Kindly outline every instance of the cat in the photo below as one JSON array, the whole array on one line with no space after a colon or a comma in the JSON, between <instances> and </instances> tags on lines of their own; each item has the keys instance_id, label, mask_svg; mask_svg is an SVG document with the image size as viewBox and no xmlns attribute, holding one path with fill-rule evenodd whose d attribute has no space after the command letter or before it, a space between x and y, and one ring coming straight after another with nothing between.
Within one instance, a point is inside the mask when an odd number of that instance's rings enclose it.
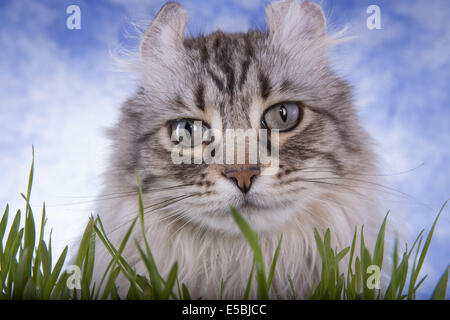
<instances>
[{"instance_id":1,"label":"cat","mask_svg":"<svg viewBox=\"0 0 450 320\"><path fill-rule=\"evenodd\" d=\"M178 261L178 279L188 287L192 298L216 299L221 291L224 299L241 299L252 267L253 253L230 214L230 206L236 207L258 234L265 261L269 264L282 234L283 238L270 296L282 299L292 298L289 277L298 298L306 298L312 286L320 278L321 262L314 238L314 228L322 234L330 227L333 246L342 248L351 244L355 229L364 223L366 242L371 245L384 215L375 186L379 181L378 157L373 150L373 141L362 127L353 104L352 87L331 69L328 62L328 51L340 39L327 33L326 18L320 6L307 1L288 0L271 3L266 9L268 31L251 30L246 33L227 33L220 31L184 39L187 16L181 5L170 1L164 5L149 26L141 41L139 65L140 83L135 93L122 106L120 118L110 134L113 144L108 168L104 176L104 198L99 198L98 211L112 242L118 245L129 225L138 212L136 171L140 177L143 193L145 233L162 276L166 276L174 262ZM191 132L208 129L268 129L278 133L278 163L276 172L267 175L268 164L174 163L172 155L175 146L183 141L176 134L180 128ZM121 254L138 274L146 274L146 268L132 239ZM111 258L101 245L96 252L96 280L98 281ZM128 283L124 277L119 277L117 283L121 295L126 295ZM132 236L142 245L141 228L135 227ZM189 144L186 148L205 150L207 143L201 141L199 145ZM250 297L257 297L254 287Z\"/></svg>"}]
</instances>

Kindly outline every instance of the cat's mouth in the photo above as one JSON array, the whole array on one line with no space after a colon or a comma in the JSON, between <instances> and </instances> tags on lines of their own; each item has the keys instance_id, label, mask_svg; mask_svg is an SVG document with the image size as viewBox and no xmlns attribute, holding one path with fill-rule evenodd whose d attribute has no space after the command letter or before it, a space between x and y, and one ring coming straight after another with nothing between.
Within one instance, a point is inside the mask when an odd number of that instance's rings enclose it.
<instances>
[{"instance_id":1,"label":"cat's mouth","mask_svg":"<svg viewBox=\"0 0 450 320\"><path fill-rule=\"evenodd\" d=\"M265 209L273 208L273 206L269 206L267 203L263 203L257 196L253 195L243 195L240 202L239 203L236 207L238 209L244 210Z\"/></svg>"},{"instance_id":2,"label":"cat's mouth","mask_svg":"<svg viewBox=\"0 0 450 320\"><path fill-rule=\"evenodd\" d=\"M260 206L252 201L253 200L250 200L246 197L244 197L244 199L240 207L240 208L245 209L252 209L261 208L261 206Z\"/></svg>"}]
</instances>

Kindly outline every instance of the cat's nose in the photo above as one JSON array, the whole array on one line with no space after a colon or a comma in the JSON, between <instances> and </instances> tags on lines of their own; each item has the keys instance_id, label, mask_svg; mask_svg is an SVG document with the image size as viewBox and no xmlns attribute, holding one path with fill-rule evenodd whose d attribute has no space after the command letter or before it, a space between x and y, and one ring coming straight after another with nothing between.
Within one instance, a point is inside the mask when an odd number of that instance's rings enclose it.
<instances>
[{"instance_id":1,"label":"cat's nose","mask_svg":"<svg viewBox=\"0 0 450 320\"><path fill-rule=\"evenodd\" d=\"M223 171L222 174L227 178L233 181L240 190L245 194L249 191L253 181L261 172L260 168L252 167L254 168L238 169L231 169Z\"/></svg>"}]
</instances>

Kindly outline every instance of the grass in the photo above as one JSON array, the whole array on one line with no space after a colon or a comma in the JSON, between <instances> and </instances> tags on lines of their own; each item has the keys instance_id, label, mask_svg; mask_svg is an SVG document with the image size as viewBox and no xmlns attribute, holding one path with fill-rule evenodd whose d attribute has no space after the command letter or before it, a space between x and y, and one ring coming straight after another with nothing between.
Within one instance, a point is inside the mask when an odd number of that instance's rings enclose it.
<instances>
[{"instance_id":1,"label":"grass","mask_svg":"<svg viewBox=\"0 0 450 320\"><path fill-rule=\"evenodd\" d=\"M29 203L33 181L34 157L31 166L26 194L22 194L25 204L24 216L19 209L10 222L10 209L7 205L0 222L0 299L85 299L89 300L104 299L119 299L118 289L114 282L120 274L130 283L126 299L191 299L188 286L178 281L178 262L174 263L167 277L163 278L159 272L151 251L151 247L145 236L142 192L138 175L139 195L139 215L132 221L119 246L115 247L109 239L100 219L91 217L84 231L74 263L80 270L78 286L76 280L75 273L62 269L67 257L68 247L66 246L53 264L51 231L48 240L44 239L46 216L45 203L43 207L39 230L37 230L32 209ZM373 249L366 247L364 240L364 228L360 230L360 250L356 253L357 228L351 244L339 252L331 246L331 234L329 229L322 236L316 229L314 233L316 243L322 262L321 280L311 288L309 299L344 299L348 300L361 299L375 300L387 299L391 300L416 299L417 293L427 276L419 277L430 246L437 222L447 203L442 207L426 237L422 230L409 250L407 246L400 255L397 242L394 247L393 266L386 288L378 289L372 285L372 273L366 271L381 269L384 258L385 230L388 217L387 214L379 230L376 243ZM246 283L242 285L242 299L249 299L251 288L256 285L257 299L271 299L270 290L282 241L282 236L274 253L268 273L263 262L263 257L257 234L239 212L235 208L230 208L231 213L243 236L253 251L253 266ZM144 241L136 245L147 270L147 275L138 274L121 255L135 227L140 227ZM111 259L99 284L93 282L93 273L95 260L95 245L97 238L111 255ZM445 299L450 267L446 267L429 299ZM350 262L347 270L339 270L339 262L347 256ZM292 280L287 278L291 286L293 300L297 297ZM219 295L222 298L222 289L225 284L222 280Z\"/></svg>"}]
</instances>

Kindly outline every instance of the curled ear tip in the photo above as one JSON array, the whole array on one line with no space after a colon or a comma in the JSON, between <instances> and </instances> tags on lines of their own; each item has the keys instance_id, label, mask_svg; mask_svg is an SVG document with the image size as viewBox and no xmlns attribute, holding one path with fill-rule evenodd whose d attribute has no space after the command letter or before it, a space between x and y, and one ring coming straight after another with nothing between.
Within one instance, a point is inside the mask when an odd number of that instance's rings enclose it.
<instances>
[{"instance_id":1,"label":"curled ear tip","mask_svg":"<svg viewBox=\"0 0 450 320\"><path fill-rule=\"evenodd\" d=\"M169 1L162 6L159 13L167 13L173 11L179 11L184 13L185 11L181 4L177 2L173 1Z\"/></svg>"},{"instance_id":2,"label":"curled ear tip","mask_svg":"<svg viewBox=\"0 0 450 320\"><path fill-rule=\"evenodd\" d=\"M182 7L181 4L175 1L169 1L165 3L165 4L161 7L165 9L174 8L178 8Z\"/></svg>"},{"instance_id":3,"label":"curled ear tip","mask_svg":"<svg viewBox=\"0 0 450 320\"><path fill-rule=\"evenodd\" d=\"M157 50L152 49L160 46L165 46L166 48L173 47L177 47L183 38L183 34L187 19L186 11L184 9L178 2L166 2L160 9L155 18L151 22L142 39L140 47L141 57L146 58L157 54Z\"/></svg>"},{"instance_id":4,"label":"curled ear tip","mask_svg":"<svg viewBox=\"0 0 450 320\"><path fill-rule=\"evenodd\" d=\"M301 3L301 7L305 9L319 10L322 11L322 9L320 5L316 3L308 1L302 1Z\"/></svg>"},{"instance_id":5,"label":"curled ear tip","mask_svg":"<svg viewBox=\"0 0 450 320\"><path fill-rule=\"evenodd\" d=\"M301 8L307 12L308 12L316 17L317 19L322 20L324 25L326 25L326 18L324 12L322 8L319 4L313 2L305 1L301 3Z\"/></svg>"}]
</instances>

